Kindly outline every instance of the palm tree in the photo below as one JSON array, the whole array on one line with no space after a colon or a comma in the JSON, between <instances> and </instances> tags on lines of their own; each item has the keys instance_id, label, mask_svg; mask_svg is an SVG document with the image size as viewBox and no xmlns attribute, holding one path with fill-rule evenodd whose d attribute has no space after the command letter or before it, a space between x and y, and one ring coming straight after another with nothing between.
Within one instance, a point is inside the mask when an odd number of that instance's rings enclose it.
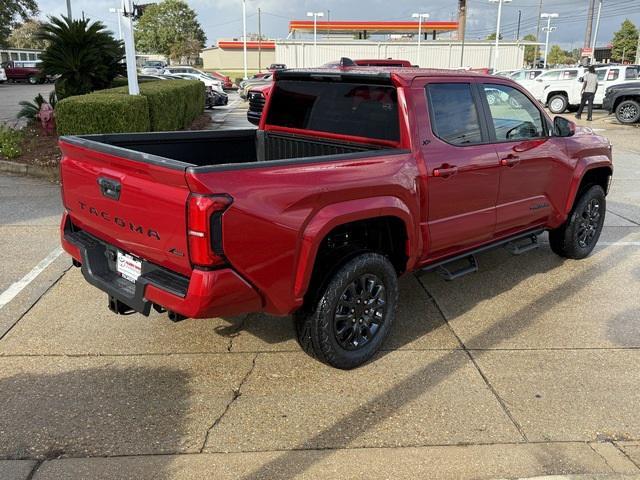
<instances>
[{"instance_id":1,"label":"palm tree","mask_svg":"<svg viewBox=\"0 0 640 480\"><path fill-rule=\"evenodd\" d=\"M48 102L43 97L40 93L35 97L33 102L27 101L20 101L19 104L22 107L18 113L16 118L25 118L28 120L35 120L37 115L40 111L41 108L44 103L48 103L54 108L57 102L57 97L55 91L50 91L49 98Z\"/></svg>"},{"instance_id":2,"label":"palm tree","mask_svg":"<svg viewBox=\"0 0 640 480\"><path fill-rule=\"evenodd\" d=\"M48 42L48 46L41 55L41 69L44 74L53 76L60 75L55 85L59 100L72 95L84 94L95 90L109 87L116 76L123 73L125 69L121 61L124 56L124 49L121 41L115 40L111 34L101 22L91 22L87 20L74 20L64 17L50 17L49 22L43 26L37 35L38 39Z\"/></svg>"}]
</instances>

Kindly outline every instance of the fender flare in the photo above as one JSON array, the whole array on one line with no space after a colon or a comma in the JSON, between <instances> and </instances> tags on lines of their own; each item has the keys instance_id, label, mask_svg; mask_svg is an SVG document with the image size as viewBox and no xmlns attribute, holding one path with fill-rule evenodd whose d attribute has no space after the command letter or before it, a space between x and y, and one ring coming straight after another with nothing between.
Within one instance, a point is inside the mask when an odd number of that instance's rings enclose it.
<instances>
[{"instance_id":1,"label":"fender flare","mask_svg":"<svg viewBox=\"0 0 640 480\"><path fill-rule=\"evenodd\" d=\"M613 172L612 162L604 155L596 155L598 156L586 157L579 161L574 170L570 188L565 207L565 212L566 216L570 213L577 196L579 188L585 175L590 171L604 167L609 170L609 176L612 176Z\"/></svg>"},{"instance_id":2,"label":"fender flare","mask_svg":"<svg viewBox=\"0 0 640 480\"><path fill-rule=\"evenodd\" d=\"M420 236L417 231L417 226L414 220L414 215L406 204L397 197L389 196L380 196L346 201L328 205L320 209L311 217L303 231L299 240L296 258L295 277L293 286L296 305L301 305L309 284L314 269L316 256L321 242L329 232L339 225L356 221L380 217L397 217L404 223L407 235L407 243L406 247L408 259L407 270L411 269L416 262L420 251Z\"/></svg>"}]
</instances>

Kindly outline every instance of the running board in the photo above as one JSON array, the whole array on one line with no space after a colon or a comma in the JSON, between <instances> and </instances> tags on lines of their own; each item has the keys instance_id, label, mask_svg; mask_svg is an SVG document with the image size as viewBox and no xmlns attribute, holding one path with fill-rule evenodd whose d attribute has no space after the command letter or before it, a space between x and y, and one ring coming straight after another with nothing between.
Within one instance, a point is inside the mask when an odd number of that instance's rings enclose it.
<instances>
[{"instance_id":1,"label":"running board","mask_svg":"<svg viewBox=\"0 0 640 480\"><path fill-rule=\"evenodd\" d=\"M538 236L534 234L527 237L517 240L511 241L505 244L504 248L512 254L517 256L527 252L539 248L538 240Z\"/></svg>"},{"instance_id":2,"label":"running board","mask_svg":"<svg viewBox=\"0 0 640 480\"><path fill-rule=\"evenodd\" d=\"M497 241L469 251L465 253L448 258L423 267L419 270L425 272L434 270L448 281L451 281L471 273L478 272L478 263L475 256L479 253L500 247L504 247L511 253L515 255L519 255L539 247L537 237L545 231L539 228ZM466 261L468 265L453 269L454 263Z\"/></svg>"},{"instance_id":3,"label":"running board","mask_svg":"<svg viewBox=\"0 0 640 480\"><path fill-rule=\"evenodd\" d=\"M478 271L478 264L474 255L469 255L463 259L455 260L448 263L445 263L438 266L436 272L447 281L452 281L468 274L474 273ZM463 260L467 262L467 266L463 266L453 270L450 267Z\"/></svg>"}]
</instances>

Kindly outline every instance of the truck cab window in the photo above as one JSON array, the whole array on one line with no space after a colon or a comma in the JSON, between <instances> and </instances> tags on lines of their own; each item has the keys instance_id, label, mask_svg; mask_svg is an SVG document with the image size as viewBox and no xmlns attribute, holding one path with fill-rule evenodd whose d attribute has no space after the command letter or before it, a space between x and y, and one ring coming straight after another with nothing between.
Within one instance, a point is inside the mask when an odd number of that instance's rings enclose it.
<instances>
[{"instance_id":1,"label":"truck cab window","mask_svg":"<svg viewBox=\"0 0 640 480\"><path fill-rule=\"evenodd\" d=\"M541 113L531 101L521 92L515 88L509 86L496 84L484 84L483 90L488 102L497 141L506 141L538 138L546 136Z\"/></svg>"},{"instance_id":2,"label":"truck cab window","mask_svg":"<svg viewBox=\"0 0 640 480\"><path fill-rule=\"evenodd\" d=\"M483 142L478 114L469 83L434 83L427 86L432 128L437 136L448 143L461 146L475 144Z\"/></svg>"}]
</instances>

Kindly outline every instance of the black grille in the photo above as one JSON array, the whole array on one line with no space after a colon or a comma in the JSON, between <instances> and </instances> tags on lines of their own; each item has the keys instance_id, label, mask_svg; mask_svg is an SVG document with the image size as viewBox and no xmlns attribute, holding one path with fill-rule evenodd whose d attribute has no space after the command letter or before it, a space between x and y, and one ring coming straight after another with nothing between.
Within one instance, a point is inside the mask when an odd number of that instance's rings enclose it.
<instances>
[{"instance_id":1,"label":"black grille","mask_svg":"<svg viewBox=\"0 0 640 480\"><path fill-rule=\"evenodd\" d=\"M266 101L264 95L260 92L249 92L249 111L259 114L261 114L264 108Z\"/></svg>"}]
</instances>

